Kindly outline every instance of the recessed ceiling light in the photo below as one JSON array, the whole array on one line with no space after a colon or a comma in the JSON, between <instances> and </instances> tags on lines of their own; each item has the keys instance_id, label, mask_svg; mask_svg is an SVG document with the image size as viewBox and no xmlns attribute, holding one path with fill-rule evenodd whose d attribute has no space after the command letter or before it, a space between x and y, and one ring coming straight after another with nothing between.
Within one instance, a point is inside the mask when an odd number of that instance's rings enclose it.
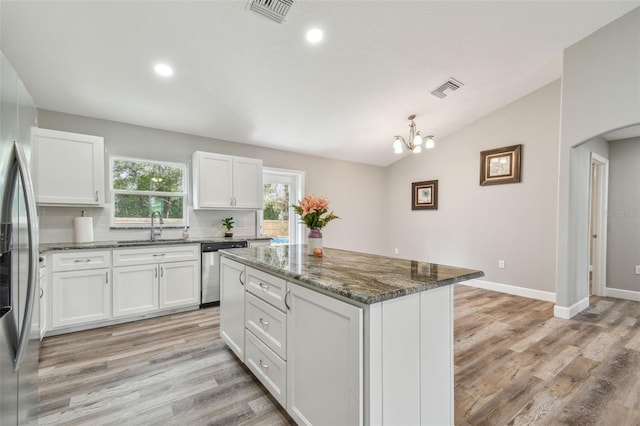
<instances>
[{"instance_id":1,"label":"recessed ceiling light","mask_svg":"<svg viewBox=\"0 0 640 426\"><path fill-rule=\"evenodd\" d=\"M159 75L164 77L168 77L172 75L173 74L173 70L169 65L160 63L154 66L154 71Z\"/></svg>"},{"instance_id":2,"label":"recessed ceiling light","mask_svg":"<svg viewBox=\"0 0 640 426\"><path fill-rule=\"evenodd\" d=\"M313 29L308 30L306 34L306 38L309 43L315 44L320 42L323 38L323 31L317 28L313 28Z\"/></svg>"}]
</instances>

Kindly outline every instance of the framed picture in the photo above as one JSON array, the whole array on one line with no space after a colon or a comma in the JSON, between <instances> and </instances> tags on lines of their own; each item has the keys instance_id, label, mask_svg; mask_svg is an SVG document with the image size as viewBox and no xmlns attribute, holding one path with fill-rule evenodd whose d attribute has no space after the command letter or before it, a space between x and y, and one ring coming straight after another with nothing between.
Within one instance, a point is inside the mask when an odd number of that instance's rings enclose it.
<instances>
[{"instance_id":1,"label":"framed picture","mask_svg":"<svg viewBox=\"0 0 640 426\"><path fill-rule=\"evenodd\" d=\"M438 203L438 180L416 182L412 183L412 210L437 209Z\"/></svg>"},{"instance_id":2,"label":"framed picture","mask_svg":"<svg viewBox=\"0 0 640 426\"><path fill-rule=\"evenodd\" d=\"M480 173L480 185L483 186L497 184L515 183L521 181L521 159L522 145L516 145L484 151L480 153L481 158Z\"/></svg>"}]
</instances>

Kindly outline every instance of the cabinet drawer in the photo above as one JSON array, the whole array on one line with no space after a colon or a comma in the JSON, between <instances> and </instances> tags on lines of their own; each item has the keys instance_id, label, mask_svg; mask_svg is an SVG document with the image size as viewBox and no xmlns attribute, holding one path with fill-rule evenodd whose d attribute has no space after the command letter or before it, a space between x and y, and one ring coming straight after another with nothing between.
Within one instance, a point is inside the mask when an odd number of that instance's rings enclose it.
<instances>
[{"instance_id":1,"label":"cabinet drawer","mask_svg":"<svg viewBox=\"0 0 640 426\"><path fill-rule=\"evenodd\" d=\"M283 279L255 269L247 266L247 281L246 286L247 290L259 298L274 306L282 311L286 310L284 299L286 292L286 281Z\"/></svg>"},{"instance_id":2,"label":"cabinet drawer","mask_svg":"<svg viewBox=\"0 0 640 426\"><path fill-rule=\"evenodd\" d=\"M286 361L286 315L272 306L252 295L247 293L245 299L245 324L248 329L279 356Z\"/></svg>"},{"instance_id":3,"label":"cabinet drawer","mask_svg":"<svg viewBox=\"0 0 640 426\"><path fill-rule=\"evenodd\" d=\"M55 272L101 268L107 267L111 266L111 252L108 250L97 251L79 250L75 250L71 252L57 253L52 254L52 271Z\"/></svg>"},{"instance_id":4,"label":"cabinet drawer","mask_svg":"<svg viewBox=\"0 0 640 426\"><path fill-rule=\"evenodd\" d=\"M245 363L248 367L261 382L271 393L282 406L286 408L286 362L279 357L250 332L246 332L245 355Z\"/></svg>"},{"instance_id":5,"label":"cabinet drawer","mask_svg":"<svg viewBox=\"0 0 640 426\"><path fill-rule=\"evenodd\" d=\"M125 249L116 249L113 253L113 266L125 266L162 263L167 262L173 262L193 260L198 260L200 252L200 245L174 245L170 246L160 246Z\"/></svg>"}]
</instances>

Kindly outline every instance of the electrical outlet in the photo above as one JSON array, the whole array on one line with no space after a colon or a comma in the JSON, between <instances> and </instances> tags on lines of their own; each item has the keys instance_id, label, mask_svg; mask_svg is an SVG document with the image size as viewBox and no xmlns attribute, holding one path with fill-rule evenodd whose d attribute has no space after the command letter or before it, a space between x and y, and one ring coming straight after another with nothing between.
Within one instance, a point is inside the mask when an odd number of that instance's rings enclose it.
<instances>
[{"instance_id":1,"label":"electrical outlet","mask_svg":"<svg viewBox=\"0 0 640 426\"><path fill-rule=\"evenodd\" d=\"M399 250L398 248L394 248L394 254L397 255L399 254Z\"/></svg>"},{"instance_id":2,"label":"electrical outlet","mask_svg":"<svg viewBox=\"0 0 640 426\"><path fill-rule=\"evenodd\" d=\"M640 275L640 265L636 265L635 268L635 274Z\"/></svg>"},{"instance_id":3,"label":"electrical outlet","mask_svg":"<svg viewBox=\"0 0 640 426\"><path fill-rule=\"evenodd\" d=\"M499 269L503 269L505 268L505 264L504 260L499 260L498 265Z\"/></svg>"}]
</instances>

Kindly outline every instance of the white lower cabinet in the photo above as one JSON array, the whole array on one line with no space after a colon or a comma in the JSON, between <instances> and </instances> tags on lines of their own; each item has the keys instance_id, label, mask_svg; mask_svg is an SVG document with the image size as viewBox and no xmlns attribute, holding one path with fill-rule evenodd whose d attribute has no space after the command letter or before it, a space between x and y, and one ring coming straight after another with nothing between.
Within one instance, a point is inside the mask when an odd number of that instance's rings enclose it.
<instances>
[{"instance_id":1,"label":"white lower cabinet","mask_svg":"<svg viewBox=\"0 0 640 426\"><path fill-rule=\"evenodd\" d=\"M92 323L111 319L111 253L107 250L93 250L79 251L55 253L51 256L51 265L52 272L50 286L51 291L47 296L51 314L51 325L53 329Z\"/></svg>"},{"instance_id":2,"label":"white lower cabinet","mask_svg":"<svg viewBox=\"0 0 640 426\"><path fill-rule=\"evenodd\" d=\"M221 297L221 335L225 341L298 424L315 425L361 425L364 421L363 374L363 309L283 279L223 257L221 271L222 286Z\"/></svg>"},{"instance_id":3,"label":"white lower cabinet","mask_svg":"<svg viewBox=\"0 0 640 426\"><path fill-rule=\"evenodd\" d=\"M41 284L45 295L44 323L56 334L107 325L119 322L135 320L153 315L161 315L163 311L174 312L198 307L200 303L200 244L187 244L183 245L160 246L107 250L73 250L50 254L52 270L48 285L46 275Z\"/></svg>"},{"instance_id":4,"label":"white lower cabinet","mask_svg":"<svg viewBox=\"0 0 640 426\"><path fill-rule=\"evenodd\" d=\"M194 244L184 246L148 247L114 250L113 258L114 270L114 316L122 316L193 305L199 305L200 297L200 280L199 247Z\"/></svg>"},{"instance_id":5,"label":"white lower cabinet","mask_svg":"<svg viewBox=\"0 0 640 426\"><path fill-rule=\"evenodd\" d=\"M101 268L103 269L59 272L52 274L52 327L63 327L111 319L111 297L110 268Z\"/></svg>"},{"instance_id":6,"label":"white lower cabinet","mask_svg":"<svg viewBox=\"0 0 640 426\"><path fill-rule=\"evenodd\" d=\"M160 309L164 309L200 303L200 266L197 262L189 261L161 264L159 266L159 291L160 301L159 305Z\"/></svg>"},{"instance_id":7,"label":"white lower cabinet","mask_svg":"<svg viewBox=\"0 0 640 426\"><path fill-rule=\"evenodd\" d=\"M113 313L114 317L118 317L149 312L158 309L158 287L157 283L158 275L158 265L140 265L138 266L121 267L113 269Z\"/></svg>"},{"instance_id":8,"label":"white lower cabinet","mask_svg":"<svg viewBox=\"0 0 640 426\"><path fill-rule=\"evenodd\" d=\"M222 257L220 275L221 273L220 316L220 334L223 339L240 360L244 361L245 341L245 282L246 274L244 265L238 262Z\"/></svg>"},{"instance_id":9,"label":"white lower cabinet","mask_svg":"<svg viewBox=\"0 0 640 426\"><path fill-rule=\"evenodd\" d=\"M312 425L359 425L363 423L363 333L362 329L363 309L292 283L288 283L290 309L287 314L287 411L297 423Z\"/></svg>"}]
</instances>

